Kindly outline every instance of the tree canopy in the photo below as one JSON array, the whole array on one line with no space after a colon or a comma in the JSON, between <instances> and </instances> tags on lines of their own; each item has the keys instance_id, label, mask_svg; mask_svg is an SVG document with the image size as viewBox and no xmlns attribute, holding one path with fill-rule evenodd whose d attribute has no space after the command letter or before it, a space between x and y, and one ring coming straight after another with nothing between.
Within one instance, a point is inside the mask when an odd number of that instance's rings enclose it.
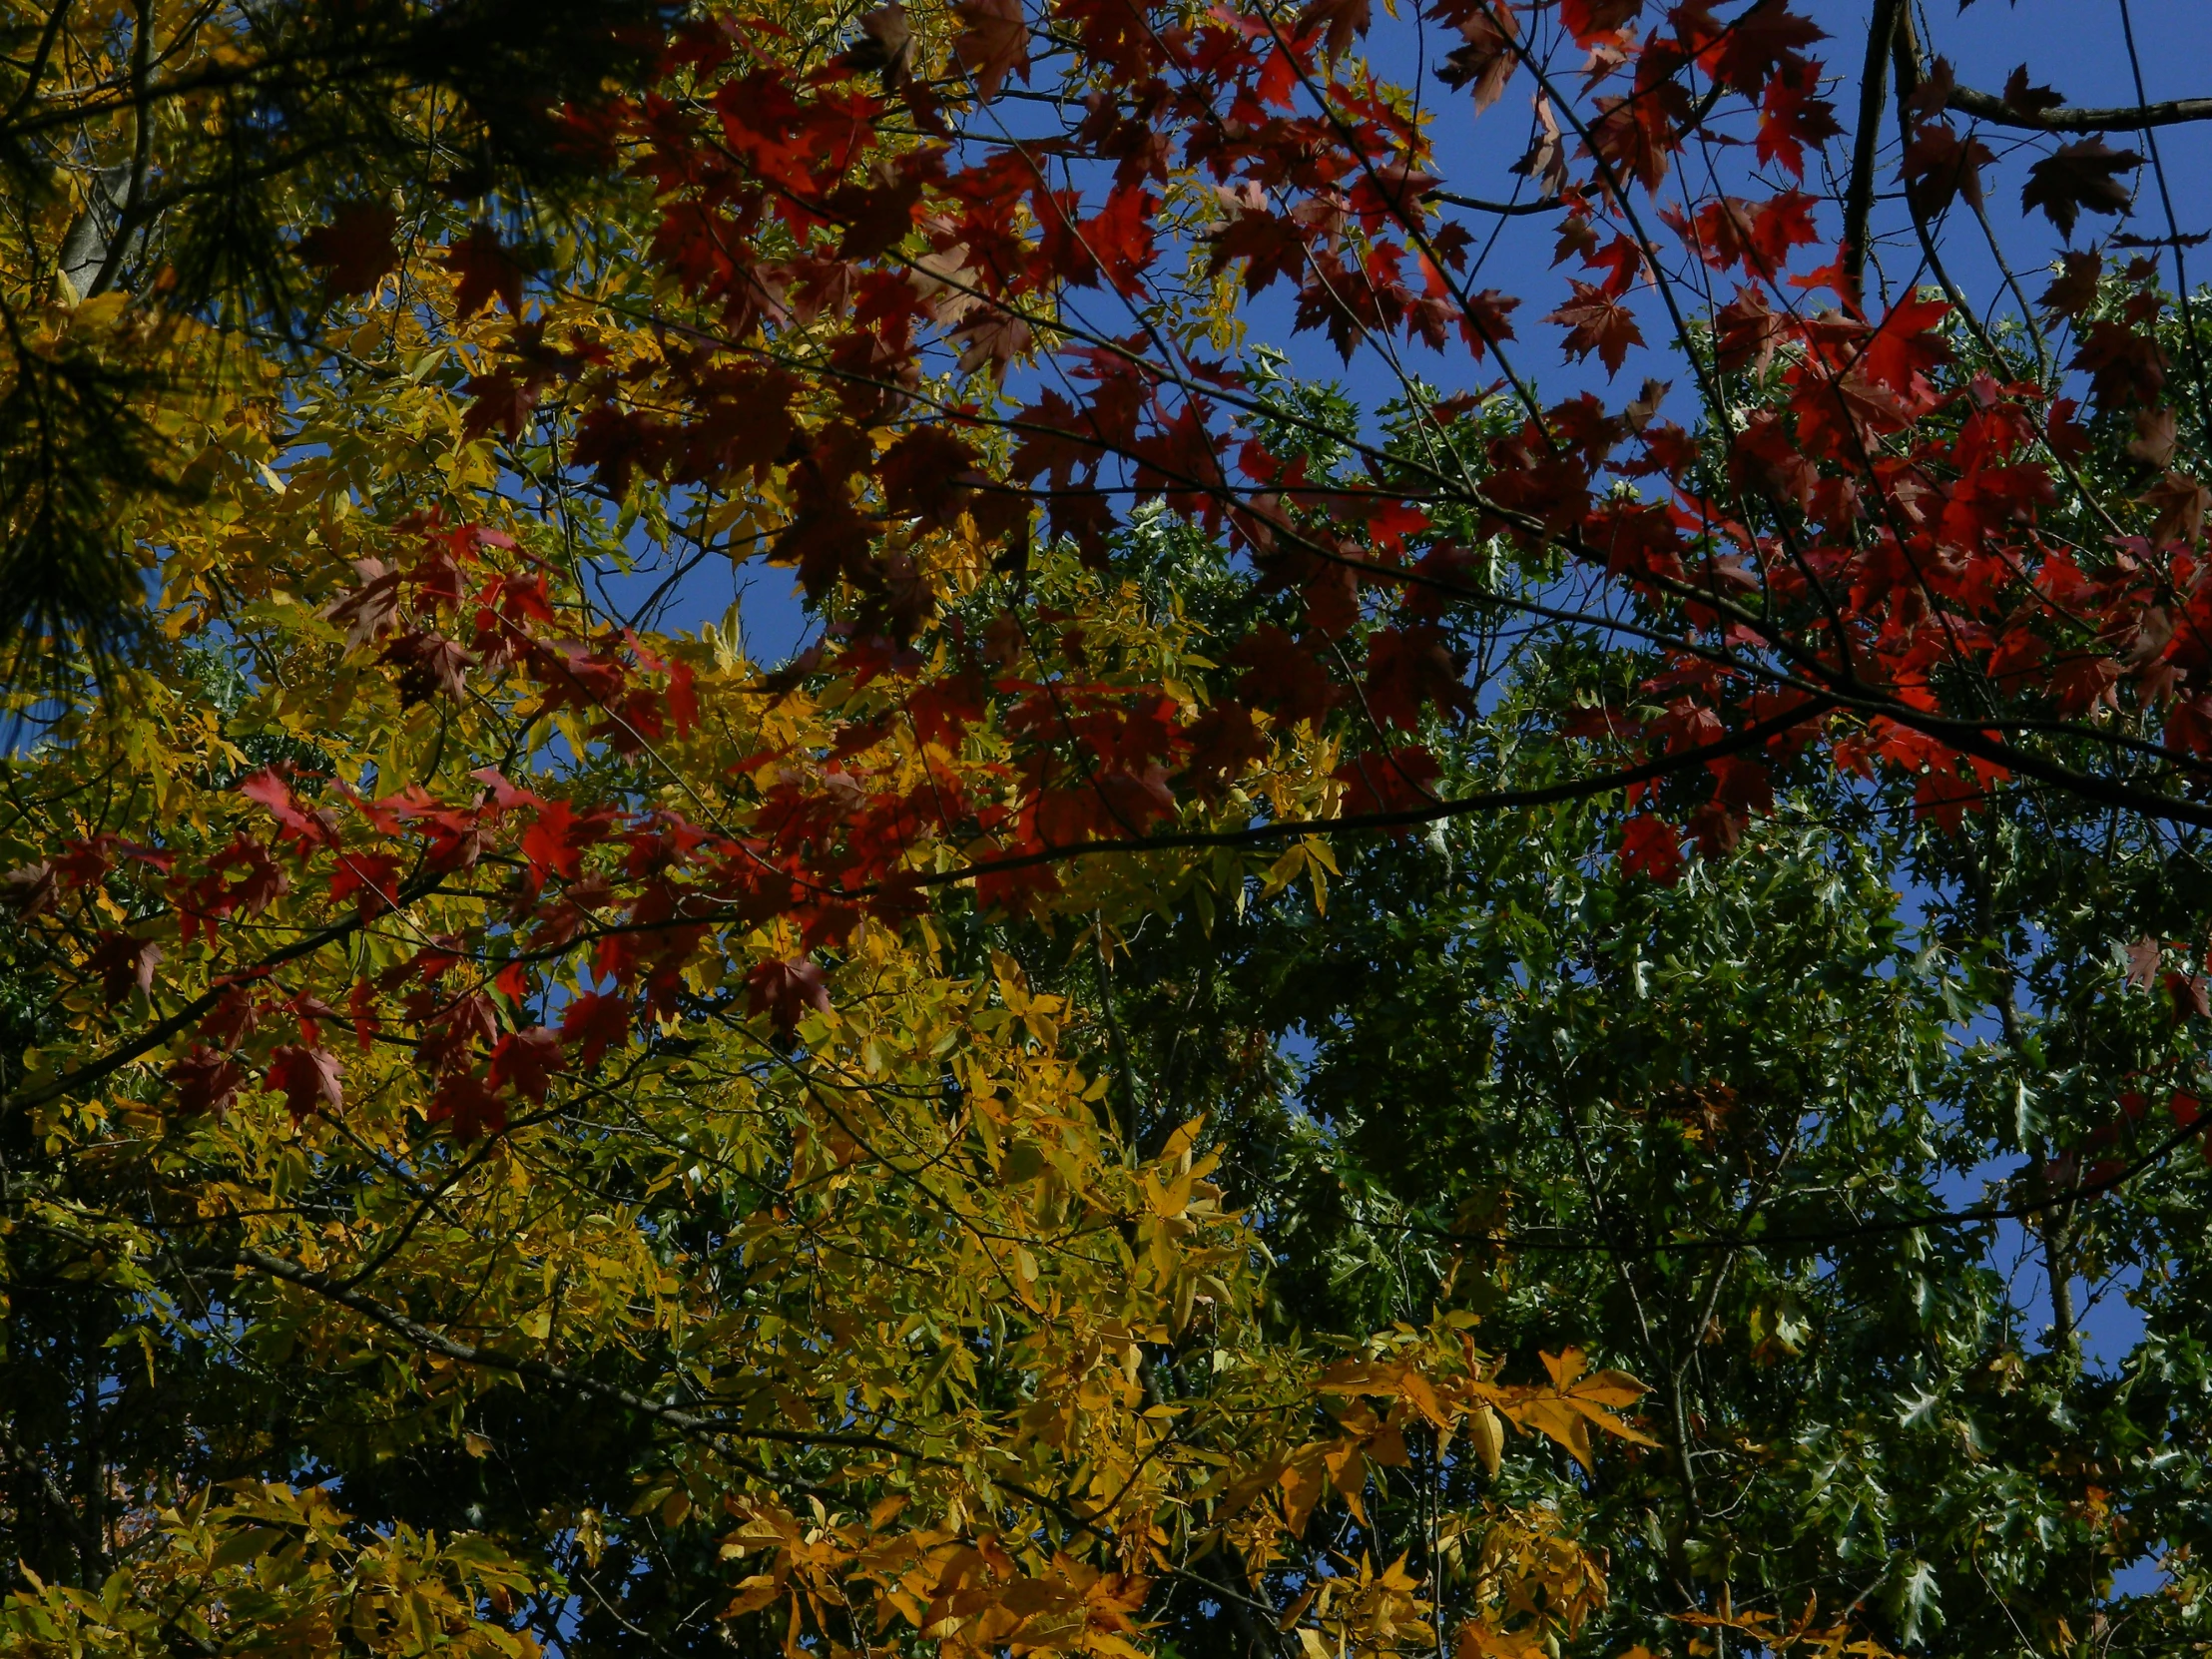
<instances>
[{"instance_id":1,"label":"tree canopy","mask_svg":"<svg viewBox=\"0 0 2212 1659\"><path fill-rule=\"evenodd\" d=\"M0 780L0 1647L32 1654L1447 1655L2172 1653L2212 1645L2205 1570L2212 970L2208 340L2159 147L2212 100L2089 108L2017 72L1995 93L1967 87L1917 9L1570 0L936 3L41 2L0 10L0 622L10 732Z\"/></svg>"}]
</instances>

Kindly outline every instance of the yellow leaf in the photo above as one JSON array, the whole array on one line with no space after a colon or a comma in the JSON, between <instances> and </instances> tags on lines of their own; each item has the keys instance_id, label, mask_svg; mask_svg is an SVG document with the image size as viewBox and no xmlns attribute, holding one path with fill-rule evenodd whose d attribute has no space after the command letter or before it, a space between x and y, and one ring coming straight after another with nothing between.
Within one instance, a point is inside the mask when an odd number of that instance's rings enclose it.
<instances>
[{"instance_id":1,"label":"yellow leaf","mask_svg":"<svg viewBox=\"0 0 2212 1659\"><path fill-rule=\"evenodd\" d=\"M1450 1426L1451 1418L1429 1382L1417 1372L1408 1369L1399 1381L1399 1395L1416 1408L1430 1423L1440 1429Z\"/></svg>"},{"instance_id":2,"label":"yellow leaf","mask_svg":"<svg viewBox=\"0 0 2212 1659\"><path fill-rule=\"evenodd\" d=\"M1486 1404L1477 1404L1465 1419L1465 1430L1486 1473L1494 1478L1499 1469L1504 1439L1503 1424L1496 1412Z\"/></svg>"},{"instance_id":3,"label":"yellow leaf","mask_svg":"<svg viewBox=\"0 0 2212 1659\"><path fill-rule=\"evenodd\" d=\"M724 1607L720 1616L725 1619L732 1619L767 1606L776 1600L781 1590L781 1583L774 1574L758 1574L741 1581L731 1602Z\"/></svg>"}]
</instances>

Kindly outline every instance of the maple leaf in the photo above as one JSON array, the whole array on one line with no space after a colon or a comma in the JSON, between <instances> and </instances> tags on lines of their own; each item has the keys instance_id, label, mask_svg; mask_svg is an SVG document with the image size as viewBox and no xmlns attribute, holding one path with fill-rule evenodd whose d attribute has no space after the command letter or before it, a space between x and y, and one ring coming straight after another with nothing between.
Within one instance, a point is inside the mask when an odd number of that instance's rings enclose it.
<instances>
[{"instance_id":1,"label":"maple leaf","mask_svg":"<svg viewBox=\"0 0 2212 1659\"><path fill-rule=\"evenodd\" d=\"M1534 182L1542 198L1549 201L1562 195L1568 183L1568 165L1564 136L1548 97L1539 95L1533 106L1537 127L1528 149L1512 167L1513 172Z\"/></svg>"},{"instance_id":2,"label":"maple leaf","mask_svg":"<svg viewBox=\"0 0 2212 1659\"><path fill-rule=\"evenodd\" d=\"M1625 823L1619 850L1619 862L1624 875L1642 874L1664 885L1678 880L1684 865L1677 831L1663 820L1649 814L1639 814Z\"/></svg>"},{"instance_id":3,"label":"maple leaf","mask_svg":"<svg viewBox=\"0 0 2212 1659\"><path fill-rule=\"evenodd\" d=\"M1569 331L1564 343L1567 354L1580 360L1595 352L1608 369L1609 377L1618 372L1630 348L1645 343L1632 310L1594 284L1570 278L1573 297L1544 319L1567 327Z\"/></svg>"},{"instance_id":4,"label":"maple leaf","mask_svg":"<svg viewBox=\"0 0 2212 1659\"><path fill-rule=\"evenodd\" d=\"M2201 1018L2212 1018L2212 985L2202 975L2188 975L2169 972L2164 977L2164 987L2173 1006L2175 1020L2182 1020L2192 1013Z\"/></svg>"},{"instance_id":5,"label":"maple leaf","mask_svg":"<svg viewBox=\"0 0 2212 1659\"><path fill-rule=\"evenodd\" d=\"M961 0L953 9L966 26L953 44L960 61L970 69L978 95L986 101L997 96L1008 74L1018 71L1027 82L1029 30L1020 0Z\"/></svg>"},{"instance_id":6,"label":"maple leaf","mask_svg":"<svg viewBox=\"0 0 2212 1659\"><path fill-rule=\"evenodd\" d=\"M1203 233L1209 248L1209 272L1218 273L1238 258L1247 261L1244 285L1248 296L1257 295L1281 276L1297 280L1304 266L1306 239L1297 222L1259 210L1242 212Z\"/></svg>"},{"instance_id":7,"label":"maple leaf","mask_svg":"<svg viewBox=\"0 0 2212 1659\"><path fill-rule=\"evenodd\" d=\"M368 293L398 263L399 256L394 240L399 217L388 208L372 203L342 207L328 224L302 236L296 250L304 265L323 272L326 289L337 296Z\"/></svg>"},{"instance_id":8,"label":"maple leaf","mask_svg":"<svg viewBox=\"0 0 2212 1659\"><path fill-rule=\"evenodd\" d=\"M1436 72L1439 80L1448 87L1469 86L1477 116L1497 103L1519 62L1513 43L1519 36L1519 22L1510 7L1498 8L1482 6L1454 19L1465 43L1448 53ZM1449 6L1440 4L1430 15L1444 18Z\"/></svg>"},{"instance_id":9,"label":"maple leaf","mask_svg":"<svg viewBox=\"0 0 2212 1659\"><path fill-rule=\"evenodd\" d=\"M454 641L427 630L415 630L392 639L378 659L380 663L396 666L401 669L396 688L404 705L411 707L440 693L458 699L465 691L465 672L471 660L466 649Z\"/></svg>"},{"instance_id":10,"label":"maple leaf","mask_svg":"<svg viewBox=\"0 0 2212 1659\"><path fill-rule=\"evenodd\" d=\"M1715 80L1751 96L1759 96L1770 77L1786 66L1794 68L1804 62L1797 49L1826 38L1826 32L1810 20L1792 13L1783 4L1768 3L1753 6L1726 29L1716 53L1710 53L1708 67Z\"/></svg>"},{"instance_id":11,"label":"maple leaf","mask_svg":"<svg viewBox=\"0 0 2212 1659\"><path fill-rule=\"evenodd\" d=\"M497 296L510 314L520 316L522 286L529 270L516 250L502 243L494 228L480 223L472 227L468 236L448 249L444 265L458 276L454 300L456 316L469 317Z\"/></svg>"},{"instance_id":12,"label":"maple leaf","mask_svg":"<svg viewBox=\"0 0 2212 1659\"><path fill-rule=\"evenodd\" d=\"M2048 314L2079 318L2095 303L2103 271L2103 255L2094 250L2063 253L2058 262L2058 274L2038 297L2037 304Z\"/></svg>"},{"instance_id":13,"label":"maple leaf","mask_svg":"<svg viewBox=\"0 0 2212 1659\"><path fill-rule=\"evenodd\" d=\"M171 1064L166 1079L178 1091L178 1110L185 1115L213 1114L220 1118L246 1082L246 1073L227 1056L202 1043Z\"/></svg>"},{"instance_id":14,"label":"maple leaf","mask_svg":"<svg viewBox=\"0 0 2212 1659\"><path fill-rule=\"evenodd\" d=\"M334 904L352 898L362 921L371 920L392 908L396 900L399 869L398 859L388 854L353 851L339 853L334 861L329 880L328 896Z\"/></svg>"},{"instance_id":15,"label":"maple leaf","mask_svg":"<svg viewBox=\"0 0 2212 1659\"><path fill-rule=\"evenodd\" d=\"M38 860L0 874L0 901L19 916L28 918L42 913L51 907L56 891L56 869L50 860Z\"/></svg>"},{"instance_id":16,"label":"maple leaf","mask_svg":"<svg viewBox=\"0 0 2212 1659\"><path fill-rule=\"evenodd\" d=\"M840 187L826 199L825 208L846 229L837 249L837 259L848 261L869 260L900 244L912 229L915 209L921 198L922 186L919 177L897 176L870 185L851 184Z\"/></svg>"},{"instance_id":17,"label":"maple leaf","mask_svg":"<svg viewBox=\"0 0 2212 1659\"><path fill-rule=\"evenodd\" d=\"M320 613L324 618L347 628L346 649L351 650L371 641L394 626L398 600L399 573L372 556L352 560L354 572L361 585L330 602Z\"/></svg>"},{"instance_id":18,"label":"maple leaf","mask_svg":"<svg viewBox=\"0 0 2212 1659\"><path fill-rule=\"evenodd\" d=\"M1687 93L1673 80L1629 97L1604 96L1595 101L1595 116L1587 124L1586 148L1602 163L1639 181L1650 195L1658 193L1682 144L1682 124L1690 115Z\"/></svg>"},{"instance_id":19,"label":"maple leaf","mask_svg":"<svg viewBox=\"0 0 2212 1659\"><path fill-rule=\"evenodd\" d=\"M503 369L489 373L472 375L464 384L461 392L471 400L463 418L463 431L473 438L496 429L510 440L520 438L537 406L539 382Z\"/></svg>"},{"instance_id":20,"label":"maple leaf","mask_svg":"<svg viewBox=\"0 0 2212 1659\"><path fill-rule=\"evenodd\" d=\"M1098 214L1084 221L1080 229L1081 243L1090 265L1103 272L1115 290L1132 297L1144 291L1144 275L1153 258L1154 230L1150 217L1158 200L1146 191L1116 187Z\"/></svg>"},{"instance_id":21,"label":"maple leaf","mask_svg":"<svg viewBox=\"0 0 2212 1659\"><path fill-rule=\"evenodd\" d=\"M1869 380L1903 396L1917 395L1925 384L1925 371L1949 359L1952 350L1936 329L1951 310L1947 301L1936 299L1906 299L1893 306L1864 347L1859 368Z\"/></svg>"},{"instance_id":22,"label":"maple leaf","mask_svg":"<svg viewBox=\"0 0 2212 1659\"><path fill-rule=\"evenodd\" d=\"M1820 80L1812 65L1783 67L1768 83L1761 104L1762 113L1754 144L1761 163L1782 167L1799 180L1803 178L1805 151L1822 147L1843 133L1831 102L1817 96Z\"/></svg>"},{"instance_id":23,"label":"maple leaf","mask_svg":"<svg viewBox=\"0 0 2212 1659\"><path fill-rule=\"evenodd\" d=\"M1765 274L1780 272L1794 248L1816 244L1821 240L1812 218L1814 199L1800 191L1790 189L1755 207L1749 248Z\"/></svg>"},{"instance_id":24,"label":"maple leaf","mask_svg":"<svg viewBox=\"0 0 2212 1659\"><path fill-rule=\"evenodd\" d=\"M1322 51L1331 59L1341 58L1359 38L1368 32L1372 19L1372 0L1309 0L1296 25L1298 35L1306 36L1317 30L1325 31Z\"/></svg>"},{"instance_id":25,"label":"maple leaf","mask_svg":"<svg viewBox=\"0 0 2212 1659\"><path fill-rule=\"evenodd\" d=\"M1462 680L1462 665L1452 657L1442 631L1430 624L1379 629L1368 639L1367 673L1363 689L1369 711L1382 723L1409 732L1418 728L1423 710L1430 706L1460 717L1472 710L1472 699Z\"/></svg>"},{"instance_id":26,"label":"maple leaf","mask_svg":"<svg viewBox=\"0 0 2212 1659\"><path fill-rule=\"evenodd\" d=\"M285 834L302 845L327 844L334 840L334 821L325 813L308 813L299 807L282 777L273 768L265 768L240 780L237 789L241 796L262 806L275 817Z\"/></svg>"},{"instance_id":27,"label":"maple leaf","mask_svg":"<svg viewBox=\"0 0 2212 1659\"><path fill-rule=\"evenodd\" d=\"M2153 466L2163 468L2175 453L2179 439L2176 413L2170 406L2139 410L2134 421L2135 435L2126 446L2127 453Z\"/></svg>"},{"instance_id":28,"label":"maple leaf","mask_svg":"<svg viewBox=\"0 0 2212 1659\"><path fill-rule=\"evenodd\" d=\"M1436 798L1430 787L1441 775L1433 755L1421 746L1396 746L1387 750L1364 752L1337 769L1333 776L1346 786L1345 808L1349 814L1364 815L1408 812L1433 804Z\"/></svg>"},{"instance_id":29,"label":"maple leaf","mask_svg":"<svg viewBox=\"0 0 2212 1659\"><path fill-rule=\"evenodd\" d=\"M1510 321L1510 313L1522 303L1518 297L1505 294L1493 287L1466 296L1460 327L1472 360L1479 361L1485 348L1516 337Z\"/></svg>"},{"instance_id":30,"label":"maple leaf","mask_svg":"<svg viewBox=\"0 0 2212 1659\"><path fill-rule=\"evenodd\" d=\"M1970 206L1978 208L1983 202L1980 169L1994 162L1994 155L1980 140L1962 137L1947 121L1936 120L1920 124L1906 148L1901 173L1912 208L1923 220L1939 216L1955 197L1963 196Z\"/></svg>"},{"instance_id":31,"label":"maple leaf","mask_svg":"<svg viewBox=\"0 0 2212 1659\"><path fill-rule=\"evenodd\" d=\"M587 1071L596 1068L608 1049L627 1045L636 1011L627 998L618 994L580 991L564 1010L559 1033L564 1041L579 1048L578 1061Z\"/></svg>"},{"instance_id":32,"label":"maple leaf","mask_svg":"<svg viewBox=\"0 0 2212 1659\"><path fill-rule=\"evenodd\" d=\"M756 965L746 976L749 1011L756 1015L767 1013L778 1034L789 1038L806 1008L828 1013L831 1004L822 967L811 959L802 957L789 960L773 960Z\"/></svg>"},{"instance_id":33,"label":"maple leaf","mask_svg":"<svg viewBox=\"0 0 2212 1659\"><path fill-rule=\"evenodd\" d=\"M1227 785L1240 778L1250 764L1266 755L1267 743L1253 721L1250 711L1238 702L1217 703L1189 727L1184 734L1191 747L1185 777L1201 796L1210 801L1217 799Z\"/></svg>"},{"instance_id":34,"label":"maple leaf","mask_svg":"<svg viewBox=\"0 0 2212 1659\"><path fill-rule=\"evenodd\" d=\"M2070 366L2091 375L2093 396L2100 409L2155 403L2164 387L2169 360L2154 335L2128 326L2123 320L2107 318L2088 323L2081 331L2079 345Z\"/></svg>"},{"instance_id":35,"label":"maple leaf","mask_svg":"<svg viewBox=\"0 0 2212 1659\"><path fill-rule=\"evenodd\" d=\"M110 929L101 933L95 947L86 957L84 967L100 977L103 998L110 1007L123 1001L134 985L142 992L151 992L156 967L165 957L160 944Z\"/></svg>"},{"instance_id":36,"label":"maple leaf","mask_svg":"<svg viewBox=\"0 0 2212 1659\"><path fill-rule=\"evenodd\" d=\"M321 1046L280 1045L272 1052L266 1078L269 1089L284 1094L287 1107L295 1124L300 1123L315 1111L319 1102L334 1111L342 1105L342 1067L336 1056Z\"/></svg>"},{"instance_id":37,"label":"maple leaf","mask_svg":"<svg viewBox=\"0 0 2212 1659\"><path fill-rule=\"evenodd\" d=\"M2212 491L2192 476L2176 471L2169 471L2139 500L2155 509L2157 515L2151 534L2152 541L2160 543L2176 541L2194 543L2202 539L2207 508L2212 506Z\"/></svg>"},{"instance_id":38,"label":"maple leaf","mask_svg":"<svg viewBox=\"0 0 2212 1659\"><path fill-rule=\"evenodd\" d=\"M1587 48L1601 39L1615 36L1641 13L1644 0L1560 0L1559 19L1579 47Z\"/></svg>"},{"instance_id":39,"label":"maple leaf","mask_svg":"<svg viewBox=\"0 0 2212 1659\"><path fill-rule=\"evenodd\" d=\"M632 478L642 471L656 476L665 465L671 435L666 424L641 412L602 403L586 411L579 421L570 454L575 466L593 466L598 484L617 502L626 497Z\"/></svg>"},{"instance_id":40,"label":"maple leaf","mask_svg":"<svg viewBox=\"0 0 2212 1659\"><path fill-rule=\"evenodd\" d=\"M2028 67L2023 63L2015 68L2007 78L2001 94L2002 102L2007 108L2032 118L2040 117L2046 111L2062 106L2065 98L2048 86L2030 86Z\"/></svg>"},{"instance_id":41,"label":"maple leaf","mask_svg":"<svg viewBox=\"0 0 2212 1659\"><path fill-rule=\"evenodd\" d=\"M238 869L242 872L238 880L226 888L225 897L241 905L249 915L259 915L289 888L288 877L264 845L241 833L211 861L211 868L219 870Z\"/></svg>"},{"instance_id":42,"label":"maple leaf","mask_svg":"<svg viewBox=\"0 0 2212 1659\"><path fill-rule=\"evenodd\" d=\"M854 70L879 70L892 85L904 80L908 73L912 35L903 7L897 0L862 15L858 20L863 36L845 53L845 60Z\"/></svg>"},{"instance_id":43,"label":"maple leaf","mask_svg":"<svg viewBox=\"0 0 2212 1659\"><path fill-rule=\"evenodd\" d=\"M544 803L520 840L520 849L530 864L532 881L542 881L548 872L572 879L579 874L582 851L602 837L605 826L594 816L577 817L567 801L555 800Z\"/></svg>"},{"instance_id":44,"label":"maple leaf","mask_svg":"<svg viewBox=\"0 0 2212 1659\"><path fill-rule=\"evenodd\" d=\"M536 1026L503 1035L492 1051L487 1070L487 1084L494 1089L511 1087L517 1094L542 1103L547 1095L551 1076L565 1068L558 1034L550 1027Z\"/></svg>"},{"instance_id":45,"label":"maple leaf","mask_svg":"<svg viewBox=\"0 0 2212 1659\"><path fill-rule=\"evenodd\" d=\"M507 1121L505 1102L485 1081L464 1071L448 1076L441 1080L430 1101L425 1115L430 1122L449 1123L455 1139L464 1144L472 1143L487 1132L497 1133L504 1129Z\"/></svg>"},{"instance_id":46,"label":"maple leaf","mask_svg":"<svg viewBox=\"0 0 2212 1659\"><path fill-rule=\"evenodd\" d=\"M962 374L975 374L987 368L1002 379L1008 366L1031 350L1035 335L1027 322L1004 306L987 304L979 307L949 337L958 350L957 367Z\"/></svg>"},{"instance_id":47,"label":"maple leaf","mask_svg":"<svg viewBox=\"0 0 2212 1659\"><path fill-rule=\"evenodd\" d=\"M2144 159L2135 152L2116 150L2094 137L2067 144L2032 165L2021 195L2022 209L2037 208L2069 239L2082 211L2112 216L2127 215L2132 205L2132 191L2118 176L2141 168Z\"/></svg>"},{"instance_id":48,"label":"maple leaf","mask_svg":"<svg viewBox=\"0 0 2212 1659\"><path fill-rule=\"evenodd\" d=\"M1274 709L1285 726L1310 721L1317 730L1326 714L1345 696L1344 689L1333 684L1318 654L1276 624L1263 624L1232 648L1227 657L1229 664L1247 669L1238 686L1239 697Z\"/></svg>"}]
</instances>

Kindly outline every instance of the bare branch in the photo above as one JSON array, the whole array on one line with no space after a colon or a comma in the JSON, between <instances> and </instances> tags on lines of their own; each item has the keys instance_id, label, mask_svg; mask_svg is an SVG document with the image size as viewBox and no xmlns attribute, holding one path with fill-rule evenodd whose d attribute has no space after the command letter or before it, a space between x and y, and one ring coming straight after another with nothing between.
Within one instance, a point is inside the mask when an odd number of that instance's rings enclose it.
<instances>
[{"instance_id":1,"label":"bare branch","mask_svg":"<svg viewBox=\"0 0 2212 1659\"><path fill-rule=\"evenodd\" d=\"M1852 170L1846 196L1841 260L1847 295L1863 305L1863 282L1882 117L1887 98L1889 61L1904 0L1877 0L1868 35Z\"/></svg>"},{"instance_id":2,"label":"bare branch","mask_svg":"<svg viewBox=\"0 0 2212 1659\"><path fill-rule=\"evenodd\" d=\"M2030 131L2079 133L2152 128L2212 120L2212 98L2191 98L2130 107L2098 108L2059 108L2038 112L2019 109L1990 94L1965 87L1954 87L1947 96L1946 106L1995 125Z\"/></svg>"}]
</instances>

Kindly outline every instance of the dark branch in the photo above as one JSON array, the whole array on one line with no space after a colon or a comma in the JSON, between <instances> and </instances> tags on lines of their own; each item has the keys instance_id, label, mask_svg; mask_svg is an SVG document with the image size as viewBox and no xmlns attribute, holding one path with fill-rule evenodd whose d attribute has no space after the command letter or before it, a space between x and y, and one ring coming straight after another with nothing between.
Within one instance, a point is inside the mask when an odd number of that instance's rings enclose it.
<instances>
[{"instance_id":1,"label":"dark branch","mask_svg":"<svg viewBox=\"0 0 2212 1659\"><path fill-rule=\"evenodd\" d=\"M2143 129L2212 120L2212 98L2194 98L2128 107L2100 108L2059 108L2038 112L2018 109L1987 93L1957 86L1947 95L1946 106L1995 125L2031 131L2078 133Z\"/></svg>"},{"instance_id":2,"label":"dark branch","mask_svg":"<svg viewBox=\"0 0 2212 1659\"><path fill-rule=\"evenodd\" d=\"M1881 120L1888 93L1889 62L1903 0L1877 0L1868 36L1852 170L1846 195L1843 233L1841 241L1843 273L1847 296L1863 305L1863 274L1868 252L1868 234L1873 202Z\"/></svg>"},{"instance_id":3,"label":"dark branch","mask_svg":"<svg viewBox=\"0 0 2212 1659\"><path fill-rule=\"evenodd\" d=\"M1558 198L1552 197L1526 202L1500 202L1477 198L1442 189L1433 189L1425 193L1428 199L1472 211L1510 217L1532 215L1560 209L1564 205Z\"/></svg>"}]
</instances>

